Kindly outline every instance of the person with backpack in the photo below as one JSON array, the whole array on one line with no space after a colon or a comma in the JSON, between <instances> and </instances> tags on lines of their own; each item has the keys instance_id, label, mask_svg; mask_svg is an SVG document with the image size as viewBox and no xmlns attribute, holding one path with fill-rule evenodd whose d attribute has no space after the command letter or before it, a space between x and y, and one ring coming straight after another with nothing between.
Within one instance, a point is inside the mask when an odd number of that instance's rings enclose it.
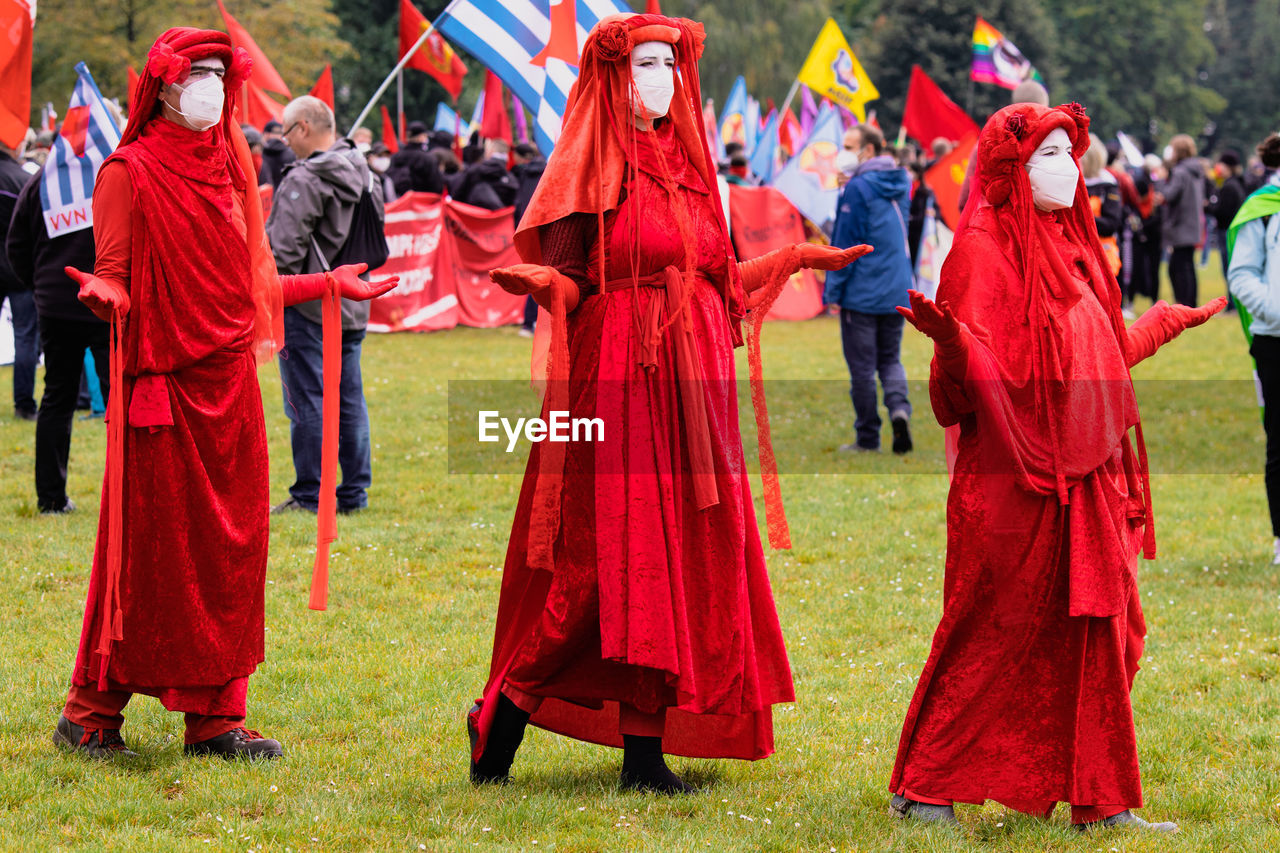
<instances>
[{"instance_id":1,"label":"person with backpack","mask_svg":"<svg viewBox=\"0 0 1280 853\"><path fill-rule=\"evenodd\" d=\"M387 252L382 230L384 211L382 183L372 176L364 157L348 139L337 139L332 111L318 98L303 95L286 105L284 137L298 159L281 180L266 230L280 274L322 272L346 263L363 263L374 269L386 261ZM296 477L289 498L271 510L275 514L297 510L317 512L320 487L323 377L321 300L312 300L284 310L285 345L279 361ZM372 471L369 426L360 368L361 348L369 316L369 303L342 299L342 352L338 454L343 479L337 489L337 511L345 514L365 509Z\"/></svg>"}]
</instances>

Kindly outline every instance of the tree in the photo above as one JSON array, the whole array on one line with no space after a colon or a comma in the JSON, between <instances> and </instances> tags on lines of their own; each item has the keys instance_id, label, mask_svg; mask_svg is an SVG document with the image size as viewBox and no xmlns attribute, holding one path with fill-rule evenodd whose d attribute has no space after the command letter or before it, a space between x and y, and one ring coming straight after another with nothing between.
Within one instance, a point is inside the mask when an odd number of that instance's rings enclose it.
<instances>
[{"instance_id":1,"label":"tree","mask_svg":"<svg viewBox=\"0 0 1280 853\"><path fill-rule=\"evenodd\" d=\"M51 102L59 113L64 112L75 81L74 65L85 61L104 95L126 102L127 66L141 71L153 40L172 25L224 30L223 21L214 0L116 0L112 2L90 2L86 0L40 0L35 30L33 65L33 125L43 104ZM249 31L296 96L308 92L327 61L339 68L342 61L355 56L349 44L338 36L339 19L330 12L330 0L294 0L286 5L265 0L224 0L229 12Z\"/></svg>"},{"instance_id":2,"label":"tree","mask_svg":"<svg viewBox=\"0 0 1280 853\"><path fill-rule=\"evenodd\" d=\"M1220 148L1233 147L1247 155L1268 134L1280 130L1280 109L1273 95L1275 81L1280 78L1280 0L1210 0L1205 26L1208 37L1216 48L1217 58L1209 70L1205 84L1223 96L1227 106L1216 115L1212 135Z\"/></svg>"}]
</instances>

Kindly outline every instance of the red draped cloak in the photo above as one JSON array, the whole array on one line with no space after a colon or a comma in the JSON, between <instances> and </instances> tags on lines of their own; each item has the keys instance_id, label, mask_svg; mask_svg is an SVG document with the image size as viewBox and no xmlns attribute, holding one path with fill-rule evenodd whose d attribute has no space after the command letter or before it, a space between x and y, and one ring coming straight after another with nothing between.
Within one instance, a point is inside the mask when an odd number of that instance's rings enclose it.
<instances>
[{"instance_id":1,"label":"red draped cloak","mask_svg":"<svg viewBox=\"0 0 1280 853\"><path fill-rule=\"evenodd\" d=\"M947 546L943 615L905 720L890 788L909 797L980 803L989 798L1023 811L1046 815L1059 800L1078 806L1140 807L1142 799L1130 695L1146 631L1136 585L1136 555L1150 539L1150 504L1136 403L1129 376L1119 291L1101 259L1081 182L1074 207L1054 213L1034 212L1022 166L1028 151L1056 125L1087 147L1087 118L1069 107L1051 111L1024 105L998 113L992 124L1020 111L1023 117L1009 124L1024 134L1010 142L1002 175L987 174L990 199L972 202L944 267L938 297L961 320L964 357L950 359L939 349L929 380L934 412L943 426L960 425L959 447L947 508Z\"/></svg>"},{"instance_id":2,"label":"red draped cloak","mask_svg":"<svg viewBox=\"0 0 1280 853\"><path fill-rule=\"evenodd\" d=\"M668 122L653 134L639 134L636 169L629 172L618 203L604 218L605 292L600 291L596 216L577 215L542 229L542 259L578 280L586 297L568 321L570 361L569 402L572 417L602 417L605 427L604 442L568 444L552 571L531 568L528 561L529 524L543 445L533 445L516 511L503 576L492 666L482 702L493 703L504 685L543 701L530 719L535 725L583 740L620 747L619 701L646 713L667 709L663 748L669 754L760 759L773 751L771 705L794 700L789 666L771 593L743 459L734 370L735 321L728 306L744 303L739 278L731 275L717 199ZM644 317L666 317L667 289L653 285L668 269L685 270L685 245L676 222L687 215L696 253L686 322L703 381L683 382L679 337L669 329L659 340L652 368L646 368ZM700 394L712 453L709 470L693 470L685 395ZM711 473L718 502L703 508L693 476ZM482 714L480 752L488 722Z\"/></svg>"},{"instance_id":3,"label":"red draped cloak","mask_svg":"<svg viewBox=\"0 0 1280 853\"><path fill-rule=\"evenodd\" d=\"M126 287L132 304L123 326L124 383L111 393L123 393L127 422L123 454L123 559L119 581L119 636L106 655L98 653L107 552L107 512L102 514L73 683L159 696L167 706L204 714L243 713L243 680L263 659L264 594L269 508L266 438L254 353L255 305L242 192L234 186L223 128L201 134L157 117L104 164L94 202L99 244L114 248L98 258L98 273Z\"/></svg>"}]
</instances>

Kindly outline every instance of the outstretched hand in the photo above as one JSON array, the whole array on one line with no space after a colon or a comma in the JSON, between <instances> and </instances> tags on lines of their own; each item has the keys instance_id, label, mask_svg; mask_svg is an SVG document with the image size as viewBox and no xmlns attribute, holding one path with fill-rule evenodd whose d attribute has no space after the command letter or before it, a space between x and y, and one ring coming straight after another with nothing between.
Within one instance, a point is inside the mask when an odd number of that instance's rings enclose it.
<instances>
[{"instance_id":1,"label":"outstretched hand","mask_svg":"<svg viewBox=\"0 0 1280 853\"><path fill-rule=\"evenodd\" d=\"M940 344L950 344L960 334L960 324L949 306L937 304L916 290L908 290L911 308L897 306L897 311L918 330Z\"/></svg>"},{"instance_id":2,"label":"outstretched hand","mask_svg":"<svg viewBox=\"0 0 1280 853\"><path fill-rule=\"evenodd\" d=\"M1200 308L1183 305L1173 305L1168 308L1170 314L1176 318L1183 329L1194 327L1207 322L1210 318L1224 309L1227 304L1227 297L1221 295Z\"/></svg>"},{"instance_id":3,"label":"outstretched hand","mask_svg":"<svg viewBox=\"0 0 1280 853\"><path fill-rule=\"evenodd\" d=\"M815 269L827 271L839 270L861 257L873 251L873 246L863 244L843 249L831 246L805 242L797 244L797 255L801 268Z\"/></svg>"},{"instance_id":4,"label":"outstretched hand","mask_svg":"<svg viewBox=\"0 0 1280 853\"><path fill-rule=\"evenodd\" d=\"M127 314L130 308L130 301L127 291L90 273L83 272L71 266L66 266L63 271L79 285L78 299L84 304L100 319L109 323L116 313L121 317Z\"/></svg>"},{"instance_id":5,"label":"outstretched hand","mask_svg":"<svg viewBox=\"0 0 1280 853\"><path fill-rule=\"evenodd\" d=\"M490 278L506 291L515 295L531 294L549 287L554 279L554 270L543 265L523 263L508 267L495 269L490 272Z\"/></svg>"},{"instance_id":6,"label":"outstretched hand","mask_svg":"<svg viewBox=\"0 0 1280 853\"><path fill-rule=\"evenodd\" d=\"M341 265L330 272L339 285L341 298L357 301L366 301L382 295L399 285L399 277L394 275L378 281L365 281L358 277L368 269L367 263Z\"/></svg>"}]
</instances>

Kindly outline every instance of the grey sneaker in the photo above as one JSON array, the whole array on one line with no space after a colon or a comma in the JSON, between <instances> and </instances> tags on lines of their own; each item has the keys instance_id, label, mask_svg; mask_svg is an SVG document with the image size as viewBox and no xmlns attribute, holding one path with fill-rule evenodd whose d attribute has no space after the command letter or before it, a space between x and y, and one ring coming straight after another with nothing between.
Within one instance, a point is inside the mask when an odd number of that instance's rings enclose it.
<instances>
[{"instance_id":1,"label":"grey sneaker","mask_svg":"<svg viewBox=\"0 0 1280 853\"><path fill-rule=\"evenodd\" d=\"M52 740L54 744L71 752L78 752L90 758L99 759L130 758L137 757L137 753L128 749L123 740L118 729L88 729L73 723L63 715L59 717Z\"/></svg>"},{"instance_id":2,"label":"grey sneaker","mask_svg":"<svg viewBox=\"0 0 1280 853\"><path fill-rule=\"evenodd\" d=\"M273 507L270 511L270 515L279 515L291 512L308 512L314 514L318 511L314 508L308 507L298 501L296 498L291 497L283 502Z\"/></svg>"},{"instance_id":3,"label":"grey sneaker","mask_svg":"<svg viewBox=\"0 0 1280 853\"><path fill-rule=\"evenodd\" d=\"M1131 810L1126 810L1117 814L1098 821L1074 825L1078 831L1085 832L1098 828L1105 828L1117 826L1167 833L1176 833L1180 830L1176 823L1168 822L1150 823L1132 814Z\"/></svg>"},{"instance_id":4,"label":"grey sneaker","mask_svg":"<svg viewBox=\"0 0 1280 853\"><path fill-rule=\"evenodd\" d=\"M901 820L909 818L924 822L936 822L946 824L959 824L951 805L940 805L928 804L908 799L904 796L896 794L891 797L890 806L890 815Z\"/></svg>"}]
</instances>

